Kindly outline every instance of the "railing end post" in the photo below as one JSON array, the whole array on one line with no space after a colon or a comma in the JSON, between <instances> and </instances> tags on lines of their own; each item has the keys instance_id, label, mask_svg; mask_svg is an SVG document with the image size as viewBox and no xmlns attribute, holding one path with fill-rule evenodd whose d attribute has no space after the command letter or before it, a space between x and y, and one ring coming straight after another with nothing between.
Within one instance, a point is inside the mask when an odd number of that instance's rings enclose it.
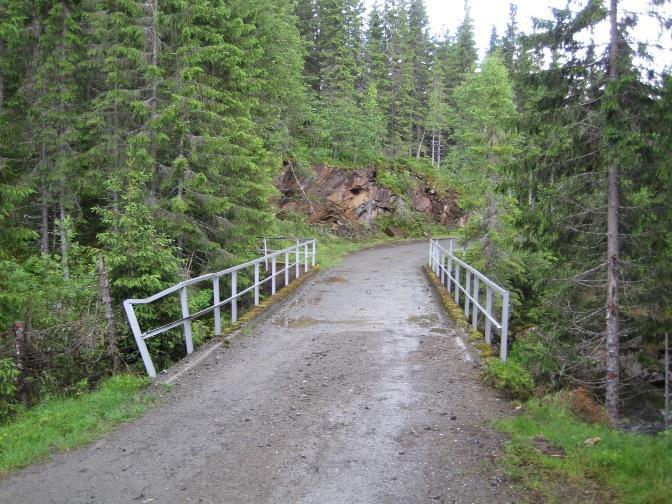
<instances>
[{"instance_id":1,"label":"railing end post","mask_svg":"<svg viewBox=\"0 0 672 504\"><path fill-rule=\"evenodd\" d=\"M502 296L502 319L501 324L500 347L500 358L502 361L506 361L508 356L508 336L509 314L509 292L505 291Z\"/></svg>"},{"instance_id":2,"label":"railing end post","mask_svg":"<svg viewBox=\"0 0 672 504\"><path fill-rule=\"evenodd\" d=\"M133 306L129 300L125 300L123 304L136 344L139 350L148 375L152 378L156 378L156 371L154 366L146 344L142 336L142 334Z\"/></svg>"}]
</instances>

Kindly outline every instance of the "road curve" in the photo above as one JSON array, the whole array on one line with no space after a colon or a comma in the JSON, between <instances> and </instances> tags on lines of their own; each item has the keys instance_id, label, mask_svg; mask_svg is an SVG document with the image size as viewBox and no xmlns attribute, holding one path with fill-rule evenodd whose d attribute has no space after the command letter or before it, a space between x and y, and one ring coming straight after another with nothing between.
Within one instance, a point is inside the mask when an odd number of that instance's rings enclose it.
<instances>
[{"instance_id":1,"label":"road curve","mask_svg":"<svg viewBox=\"0 0 672 504\"><path fill-rule=\"evenodd\" d=\"M233 340L229 349L219 349L167 393L163 404L90 446L31 467L0 481L0 502L16 504L67 503L223 503L463 503L514 502L519 500L496 467L495 459L501 454L505 440L488 425L493 419L511 412L512 406L481 385L474 364L451 324L442 312L419 268L426 256L426 244L407 244L359 252L346 259L339 267L318 274L289 299Z\"/></svg>"}]
</instances>

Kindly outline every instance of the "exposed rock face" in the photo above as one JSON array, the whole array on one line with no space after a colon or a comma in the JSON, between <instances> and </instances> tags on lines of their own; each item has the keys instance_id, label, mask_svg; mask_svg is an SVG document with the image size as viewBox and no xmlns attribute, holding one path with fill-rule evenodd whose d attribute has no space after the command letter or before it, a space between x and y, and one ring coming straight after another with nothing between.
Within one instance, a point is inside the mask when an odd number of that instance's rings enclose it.
<instances>
[{"instance_id":1,"label":"exposed rock face","mask_svg":"<svg viewBox=\"0 0 672 504\"><path fill-rule=\"evenodd\" d=\"M377 183L375 169L364 169L350 170L334 168L324 165L312 166L312 173L300 173L288 166L285 172L278 182L278 188L283 195L281 209L307 214L311 223L328 223L335 232L345 233L359 226L370 226L376 217L383 215L403 214L407 212L404 198ZM418 178L418 184L413 186L411 194L407 195L414 211L433 215L437 221L446 224L454 222L460 214L452 198L440 197L434 189ZM400 231L395 229L395 235Z\"/></svg>"},{"instance_id":2,"label":"exposed rock face","mask_svg":"<svg viewBox=\"0 0 672 504\"><path fill-rule=\"evenodd\" d=\"M412 202L413 209L419 212L423 213L427 213L431 211L433 206L432 204L432 200L427 192L419 187L413 187Z\"/></svg>"}]
</instances>

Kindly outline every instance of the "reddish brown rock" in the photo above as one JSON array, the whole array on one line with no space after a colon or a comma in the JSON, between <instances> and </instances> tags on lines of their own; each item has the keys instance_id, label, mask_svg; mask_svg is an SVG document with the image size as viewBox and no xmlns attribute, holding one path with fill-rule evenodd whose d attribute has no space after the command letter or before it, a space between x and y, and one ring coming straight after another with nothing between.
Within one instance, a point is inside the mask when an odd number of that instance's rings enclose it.
<instances>
[{"instance_id":1,"label":"reddish brown rock","mask_svg":"<svg viewBox=\"0 0 672 504\"><path fill-rule=\"evenodd\" d=\"M401 237L405 236L405 234L401 229L394 227L386 227L383 231L387 236L392 237Z\"/></svg>"},{"instance_id":2,"label":"reddish brown rock","mask_svg":"<svg viewBox=\"0 0 672 504\"><path fill-rule=\"evenodd\" d=\"M421 188L417 186L413 188L412 201L412 205L413 209L419 212L424 213L430 213L433 207L432 200L426 192Z\"/></svg>"},{"instance_id":3,"label":"reddish brown rock","mask_svg":"<svg viewBox=\"0 0 672 504\"><path fill-rule=\"evenodd\" d=\"M375 169L365 169L349 170L334 168L324 165L315 165L309 171L293 169L289 165L276 185L283 195L281 206L282 211L297 212L307 214L311 223L324 223L340 234L348 234L358 227L369 226L381 215L392 215L398 211L403 211L404 203L401 197L387 188L377 184ZM451 224L461 215L454 203L454 198L440 197L434 189L419 178L410 195L411 207L417 212L434 215L435 220L443 224ZM386 228L393 233L399 232L399 229Z\"/></svg>"}]
</instances>

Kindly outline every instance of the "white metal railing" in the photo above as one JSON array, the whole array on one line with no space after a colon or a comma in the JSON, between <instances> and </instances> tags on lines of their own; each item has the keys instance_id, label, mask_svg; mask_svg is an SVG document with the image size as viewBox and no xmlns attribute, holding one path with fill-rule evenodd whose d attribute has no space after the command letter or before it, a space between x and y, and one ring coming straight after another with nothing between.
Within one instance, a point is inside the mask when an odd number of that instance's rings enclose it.
<instances>
[{"instance_id":1,"label":"white metal railing","mask_svg":"<svg viewBox=\"0 0 672 504\"><path fill-rule=\"evenodd\" d=\"M137 345L149 376L156 377L156 371L146 345L145 340L180 326L183 328L187 354L191 354L193 350L192 330L191 321L214 311L214 335L221 335L221 307L230 304L230 318L232 323L238 320L238 298L253 291L254 305L259 305L260 287L269 281L271 285L271 296L276 293L277 282L276 277L284 275L284 286L289 284L291 268L295 268L295 278L300 277L302 268L305 272L315 266L317 241L314 239L296 240L296 244L281 250L269 251L263 256L248 262L214 273L207 274L181 282L145 299L126 299L123 305ZM134 305L146 305L179 291L182 318L152 329L142 332L135 312ZM213 300L211 306L192 314L189 312L188 287L207 281L212 281ZM254 282L248 287L238 292L238 273L249 268L253 270ZM225 300L221 300L220 279L225 276L229 276L231 293ZM262 263L267 273L270 261L271 273L263 279L259 276ZM284 258L284 267L278 271L277 264L279 257Z\"/></svg>"},{"instance_id":2,"label":"white metal railing","mask_svg":"<svg viewBox=\"0 0 672 504\"><path fill-rule=\"evenodd\" d=\"M460 294L464 293L464 312L468 320L471 314L471 322L474 329L478 328L479 318L479 311L484 317L484 330L486 343L491 344L493 326L500 334L500 359L506 361L507 357L509 310L509 292L498 285L474 268L454 255L455 247L455 238L448 238L448 250L441 244L439 239L431 239L429 246L429 265L449 292L453 292L456 304L460 305ZM497 317L494 305L494 295L500 297L501 309L501 317ZM482 294L485 294L485 306L482 305Z\"/></svg>"}]
</instances>

